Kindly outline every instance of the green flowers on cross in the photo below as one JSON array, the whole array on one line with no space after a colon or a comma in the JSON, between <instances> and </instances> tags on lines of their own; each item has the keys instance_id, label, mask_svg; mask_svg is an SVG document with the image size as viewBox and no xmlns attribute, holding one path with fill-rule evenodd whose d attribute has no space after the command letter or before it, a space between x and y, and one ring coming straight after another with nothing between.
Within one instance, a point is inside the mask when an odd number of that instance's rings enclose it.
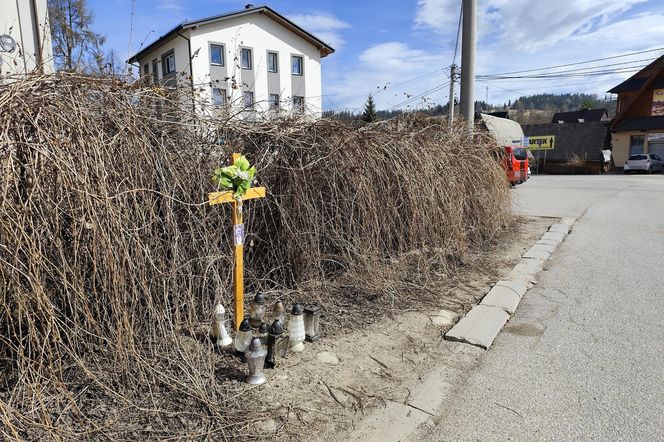
<instances>
[{"instance_id":1,"label":"green flowers on cross","mask_svg":"<svg viewBox=\"0 0 664 442\"><path fill-rule=\"evenodd\" d=\"M235 161L233 165L215 169L212 181L219 187L226 190L233 191L233 197L238 200L244 195L251 186L256 171L255 167L251 165L245 156L241 155Z\"/></svg>"}]
</instances>

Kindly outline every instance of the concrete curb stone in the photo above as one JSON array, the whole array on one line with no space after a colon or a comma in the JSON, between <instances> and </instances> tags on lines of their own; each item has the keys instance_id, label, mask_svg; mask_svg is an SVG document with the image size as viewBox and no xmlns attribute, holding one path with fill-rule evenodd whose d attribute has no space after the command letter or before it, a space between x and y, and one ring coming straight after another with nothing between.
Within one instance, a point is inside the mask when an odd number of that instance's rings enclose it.
<instances>
[{"instance_id":1,"label":"concrete curb stone","mask_svg":"<svg viewBox=\"0 0 664 442\"><path fill-rule=\"evenodd\" d=\"M533 284L536 276L542 269L545 262L569 233L575 220L574 218L563 218L559 223L552 225L549 229L523 256L510 272L506 281L498 281L485 296L480 303L474 307L451 329L444 336L446 340L462 342L488 349L499 332L510 317L516 310L521 299Z\"/></svg>"},{"instance_id":2,"label":"concrete curb stone","mask_svg":"<svg viewBox=\"0 0 664 442\"><path fill-rule=\"evenodd\" d=\"M535 244L523 255L523 258L530 258L544 260L548 259L551 256L552 252L547 248L543 245L539 245Z\"/></svg>"},{"instance_id":3,"label":"concrete curb stone","mask_svg":"<svg viewBox=\"0 0 664 442\"><path fill-rule=\"evenodd\" d=\"M567 235L567 233L559 232L554 232L548 231L542 236L541 240L547 240L554 241L558 243L559 243L563 241Z\"/></svg>"},{"instance_id":4,"label":"concrete curb stone","mask_svg":"<svg viewBox=\"0 0 664 442\"><path fill-rule=\"evenodd\" d=\"M569 226L565 224L558 223L553 225L549 228L549 232L557 232L561 233L568 234L570 230L570 226Z\"/></svg>"},{"instance_id":5,"label":"concrete curb stone","mask_svg":"<svg viewBox=\"0 0 664 442\"><path fill-rule=\"evenodd\" d=\"M511 315L515 312L521 299L518 293L510 288L503 286L495 285L481 301L480 305L483 305L500 308Z\"/></svg>"},{"instance_id":6,"label":"concrete curb stone","mask_svg":"<svg viewBox=\"0 0 664 442\"><path fill-rule=\"evenodd\" d=\"M528 289L528 285L522 281L505 281L501 280L494 285L501 286L509 288L519 295L519 297L522 298Z\"/></svg>"},{"instance_id":7,"label":"concrete curb stone","mask_svg":"<svg viewBox=\"0 0 664 442\"><path fill-rule=\"evenodd\" d=\"M510 317L503 309L480 304L472 308L465 317L460 320L452 329L445 334L445 339L448 340L468 343L486 349L490 347L498 333Z\"/></svg>"}]
</instances>

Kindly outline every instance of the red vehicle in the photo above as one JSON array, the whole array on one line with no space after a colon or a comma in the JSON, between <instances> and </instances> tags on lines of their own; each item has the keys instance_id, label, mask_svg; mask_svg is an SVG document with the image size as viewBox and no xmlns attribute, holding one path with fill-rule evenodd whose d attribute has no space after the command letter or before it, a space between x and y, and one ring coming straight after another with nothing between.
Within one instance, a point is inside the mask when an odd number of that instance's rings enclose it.
<instances>
[{"instance_id":1,"label":"red vehicle","mask_svg":"<svg viewBox=\"0 0 664 442\"><path fill-rule=\"evenodd\" d=\"M506 170L507 178L512 186L525 182L528 178L528 158L527 151L525 148L517 146L504 146L505 154L503 158L503 166Z\"/></svg>"}]
</instances>

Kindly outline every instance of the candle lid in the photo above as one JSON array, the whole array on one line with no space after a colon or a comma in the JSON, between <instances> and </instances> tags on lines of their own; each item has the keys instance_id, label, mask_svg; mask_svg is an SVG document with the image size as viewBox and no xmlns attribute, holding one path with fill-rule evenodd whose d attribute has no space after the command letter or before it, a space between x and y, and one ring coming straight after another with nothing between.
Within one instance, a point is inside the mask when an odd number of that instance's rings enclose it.
<instances>
[{"instance_id":1,"label":"candle lid","mask_svg":"<svg viewBox=\"0 0 664 442\"><path fill-rule=\"evenodd\" d=\"M261 323L258 330L259 330L259 333L267 333L268 331L268 326L265 322Z\"/></svg>"},{"instance_id":2,"label":"candle lid","mask_svg":"<svg viewBox=\"0 0 664 442\"><path fill-rule=\"evenodd\" d=\"M292 308L292 312L290 312L294 315L301 315L304 313L300 304L294 304Z\"/></svg>"},{"instance_id":3,"label":"candle lid","mask_svg":"<svg viewBox=\"0 0 664 442\"><path fill-rule=\"evenodd\" d=\"M251 326L248 318L245 318L241 323L239 329L239 331L246 332L251 330Z\"/></svg>"},{"instance_id":4,"label":"candle lid","mask_svg":"<svg viewBox=\"0 0 664 442\"><path fill-rule=\"evenodd\" d=\"M273 322L269 332L272 335L279 335L283 333L283 326L281 322L278 319Z\"/></svg>"},{"instance_id":5,"label":"candle lid","mask_svg":"<svg viewBox=\"0 0 664 442\"><path fill-rule=\"evenodd\" d=\"M263 293L264 292L258 292L255 296L253 302L254 302L261 305L265 304L265 297Z\"/></svg>"},{"instance_id":6,"label":"candle lid","mask_svg":"<svg viewBox=\"0 0 664 442\"><path fill-rule=\"evenodd\" d=\"M223 315L225 314L225 310L224 306L220 303L217 303L214 309L214 314L217 315Z\"/></svg>"},{"instance_id":7,"label":"candle lid","mask_svg":"<svg viewBox=\"0 0 664 442\"><path fill-rule=\"evenodd\" d=\"M313 314L317 313L320 311L320 307L312 304L313 305L308 305L304 308L304 312L306 313Z\"/></svg>"},{"instance_id":8,"label":"candle lid","mask_svg":"<svg viewBox=\"0 0 664 442\"><path fill-rule=\"evenodd\" d=\"M262 347L262 344L259 338L255 337L254 337L251 342L249 349L253 351L258 350Z\"/></svg>"}]
</instances>

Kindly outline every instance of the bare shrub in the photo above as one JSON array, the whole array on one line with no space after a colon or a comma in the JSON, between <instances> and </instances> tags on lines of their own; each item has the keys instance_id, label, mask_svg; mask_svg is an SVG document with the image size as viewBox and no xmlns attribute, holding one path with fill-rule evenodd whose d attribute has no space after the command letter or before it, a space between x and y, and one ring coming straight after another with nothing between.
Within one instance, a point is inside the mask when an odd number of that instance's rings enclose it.
<instances>
[{"instance_id":1,"label":"bare shrub","mask_svg":"<svg viewBox=\"0 0 664 442\"><path fill-rule=\"evenodd\" d=\"M432 119L410 119L354 129L332 121L289 118L253 123L217 118L193 119L182 109L183 98L170 96L164 89L131 86L104 79L65 75L23 79L0 88L0 280L0 366L0 430L4 438L136 438L139 434L149 437L226 438L241 431L250 420L239 401L241 374L237 360L215 352L207 336L211 308L217 300L231 305L230 208L206 204L213 167L227 163L230 151L241 150L257 165L259 182L268 188L268 199L246 203L247 287L280 290L287 301L297 295L314 297L328 307L327 317L335 317L334 305L350 311L368 287L378 296L390 293L394 301L395 274L389 273L403 257L419 256L414 273L424 275L431 265L454 268L471 252L493 241L510 222L509 192L504 173L494 159L494 146L487 140L470 143L460 126L451 130ZM353 290L325 289L337 280Z\"/></svg>"}]
</instances>

